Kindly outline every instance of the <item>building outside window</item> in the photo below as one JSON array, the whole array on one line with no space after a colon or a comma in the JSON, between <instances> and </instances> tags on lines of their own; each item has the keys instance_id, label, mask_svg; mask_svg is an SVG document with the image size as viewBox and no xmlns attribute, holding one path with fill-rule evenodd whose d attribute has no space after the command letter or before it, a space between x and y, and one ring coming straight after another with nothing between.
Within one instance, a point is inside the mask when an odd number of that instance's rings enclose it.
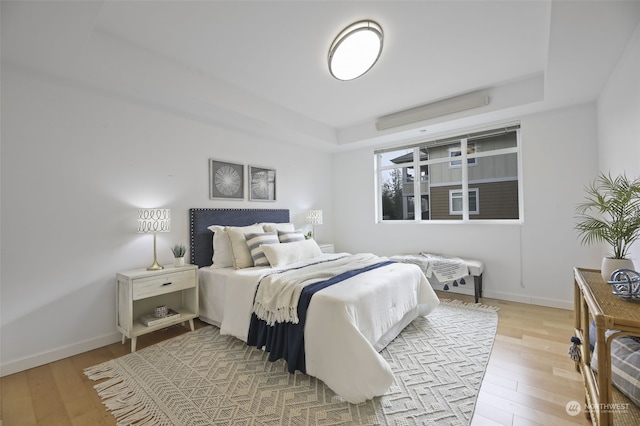
<instances>
[{"instance_id":1,"label":"building outside window","mask_svg":"<svg viewBox=\"0 0 640 426\"><path fill-rule=\"evenodd\" d=\"M450 148L449 153L450 158L461 157L462 153L460 147L456 147ZM468 155L477 152L477 146L474 144L469 144L467 147L467 151ZM449 162L449 167L453 168L456 167L461 167L461 160L458 160ZM468 158L467 163L470 166L474 166L478 164L476 158Z\"/></svg>"},{"instance_id":2,"label":"building outside window","mask_svg":"<svg viewBox=\"0 0 640 426\"><path fill-rule=\"evenodd\" d=\"M460 221L479 220L514 220L521 219L519 150L519 125L455 137L429 141L405 147L379 150L375 152L376 162L378 221L427 221L450 220ZM416 179L415 170L420 170L420 179ZM461 159L452 161L453 157ZM461 196L466 192L468 197Z\"/></svg>"}]
</instances>

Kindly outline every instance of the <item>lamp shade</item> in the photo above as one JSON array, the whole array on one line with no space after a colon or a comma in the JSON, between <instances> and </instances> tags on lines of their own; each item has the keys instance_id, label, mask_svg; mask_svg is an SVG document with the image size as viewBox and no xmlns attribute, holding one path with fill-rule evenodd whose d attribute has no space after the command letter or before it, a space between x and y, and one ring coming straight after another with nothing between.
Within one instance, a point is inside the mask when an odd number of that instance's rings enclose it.
<instances>
[{"instance_id":1,"label":"lamp shade","mask_svg":"<svg viewBox=\"0 0 640 426\"><path fill-rule=\"evenodd\" d=\"M307 224L318 225L322 225L323 221L323 214L322 210L312 210L307 212L306 217L306 222Z\"/></svg>"},{"instance_id":2,"label":"lamp shade","mask_svg":"<svg viewBox=\"0 0 640 426\"><path fill-rule=\"evenodd\" d=\"M138 233L145 233L168 232L170 231L170 209L138 209Z\"/></svg>"}]
</instances>

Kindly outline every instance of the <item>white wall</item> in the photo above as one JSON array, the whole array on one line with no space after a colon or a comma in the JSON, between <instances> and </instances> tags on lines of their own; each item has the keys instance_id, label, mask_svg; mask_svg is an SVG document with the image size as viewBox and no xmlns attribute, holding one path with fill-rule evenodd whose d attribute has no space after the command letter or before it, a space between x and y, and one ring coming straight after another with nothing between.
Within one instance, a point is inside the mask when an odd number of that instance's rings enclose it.
<instances>
[{"instance_id":1,"label":"white wall","mask_svg":"<svg viewBox=\"0 0 640 426\"><path fill-rule=\"evenodd\" d=\"M3 64L2 85L2 266L1 276L2 350L0 357L4 375L119 340L115 330L115 275L117 271L148 266L152 261L152 235L136 234L137 207L164 207L172 210L172 233L158 234L158 256L161 263L173 262L169 247L176 242L188 243L188 208L196 207L290 208L294 223L304 227L304 212L311 208L332 209L331 188L323 178L331 168L331 159L328 154L215 126L197 118L133 100L116 93L94 90L86 85ZM208 158L276 168L277 172L277 201L272 203L208 200ZM316 227L319 238L330 239L331 217L326 215L326 227Z\"/></svg>"},{"instance_id":2,"label":"white wall","mask_svg":"<svg viewBox=\"0 0 640 426\"><path fill-rule=\"evenodd\" d=\"M589 104L521 118L524 198L524 224L454 224L430 223L374 224L375 195L373 149L368 149L336 154L334 161L334 232L337 249L352 252L368 251L383 255L425 251L478 259L485 263L484 296L551 306L571 308L573 293L572 268L576 266L596 267L599 263L599 254L593 249L579 246L573 227L573 214L584 184L593 178L597 164L596 145L596 104Z\"/></svg>"},{"instance_id":3,"label":"white wall","mask_svg":"<svg viewBox=\"0 0 640 426\"><path fill-rule=\"evenodd\" d=\"M630 40L623 55L598 100L599 160L599 168L606 172L610 171L614 176L625 172L630 179L640 177L640 72L640 24ZM632 248L630 257L634 259L636 270L640 267L640 243L636 243Z\"/></svg>"}]
</instances>

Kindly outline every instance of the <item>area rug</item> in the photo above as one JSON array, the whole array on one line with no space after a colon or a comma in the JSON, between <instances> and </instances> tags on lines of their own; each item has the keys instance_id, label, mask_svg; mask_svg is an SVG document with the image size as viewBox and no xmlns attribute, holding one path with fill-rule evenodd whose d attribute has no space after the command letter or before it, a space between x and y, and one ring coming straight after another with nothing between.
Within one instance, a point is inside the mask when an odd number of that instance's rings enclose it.
<instances>
[{"instance_id":1,"label":"area rug","mask_svg":"<svg viewBox=\"0 0 640 426\"><path fill-rule=\"evenodd\" d=\"M395 381L386 394L360 404L351 404L344 401L319 380L300 373L288 374L284 361L269 362L264 352L247 346L236 338L220 335L217 327L207 326L85 370L85 374L92 380L103 380L95 386L106 407L115 417L119 425L364 425L468 425L472 418L475 404L494 340L497 324L497 308L444 300L430 315L416 319L380 353L394 370Z\"/></svg>"}]
</instances>

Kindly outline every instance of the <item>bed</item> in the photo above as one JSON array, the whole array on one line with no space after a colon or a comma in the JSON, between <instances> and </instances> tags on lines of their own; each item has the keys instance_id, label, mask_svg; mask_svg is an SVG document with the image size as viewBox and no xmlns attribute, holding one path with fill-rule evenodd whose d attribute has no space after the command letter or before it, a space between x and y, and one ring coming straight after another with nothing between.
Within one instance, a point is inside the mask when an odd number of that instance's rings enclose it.
<instances>
[{"instance_id":1,"label":"bed","mask_svg":"<svg viewBox=\"0 0 640 426\"><path fill-rule=\"evenodd\" d=\"M379 352L418 316L429 314L440 302L421 270L415 265L393 262L369 254L321 253L314 240L299 240L286 209L218 209L190 208L190 262L199 266L200 320L219 326L222 334L230 335L270 352L269 359L286 358L290 373L294 368L318 378L347 402L358 403L384 394L393 383L393 372ZM332 278L303 287L300 301L306 300L309 307L285 314L294 315L296 322L289 319L279 322L260 314L259 296L282 278L308 274L315 269L325 273L332 269L345 272L337 275L348 277L324 287ZM302 366L296 363L300 355L285 347L283 356L279 338L268 340L281 327L287 327L292 336L299 329L302 334ZM241 246L238 234L243 235L258 254L252 260L260 266L246 266L251 262L233 249ZM228 231L227 241L231 241L231 265L220 238ZM273 244L252 244L260 238L272 238L274 231L280 240ZM323 288L311 297L304 292L317 285ZM340 269L353 262L358 264L353 270ZM258 233L256 226L261 227L266 232ZM275 341L276 348L269 347Z\"/></svg>"}]
</instances>

